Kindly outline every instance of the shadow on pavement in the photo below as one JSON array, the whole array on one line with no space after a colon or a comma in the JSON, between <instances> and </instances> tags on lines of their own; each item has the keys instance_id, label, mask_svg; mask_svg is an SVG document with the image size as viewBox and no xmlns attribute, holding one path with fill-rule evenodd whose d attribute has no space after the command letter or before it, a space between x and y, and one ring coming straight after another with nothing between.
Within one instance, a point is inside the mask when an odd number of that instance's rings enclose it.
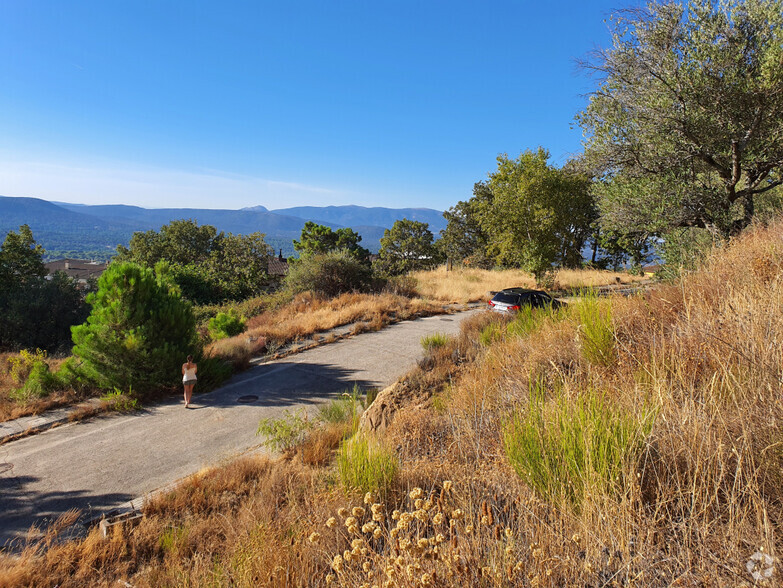
<instances>
[{"instance_id":1,"label":"shadow on pavement","mask_svg":"<svg viewBox=\"0 0 783 588\"><path fill-rule=\"evenodd\" d=\"M132 500L130 494L116 493L97 495L86 490L59 492L38 492L29 490L27 486L40 480L31 476L13 476L13 470L0 477L0 551L20 551L24 546L26 538L31 526L35 525L38 531L43 531L69 509L80 509L79 525L100 516L118 504ZM73 535L80 533L72 529L64 534ZM32 533L31 538L35 538L37 533Z\"/></svg>"},{"instance_id":2,"label":"shadow on pavement","mask_svg":"<svg viewBox=\"0 0 783 588\"><path fill-rule=\"evenodd\" d=\"M378 387L377 383L355 378L352 370L340 368L332 365L315 363L275 362L254 367L235 376L219 389L200 395L196 391L192 402L201 407L209 406L218 407L243 406L239 398L250 396L258 396L257 400L244 403L256 406L265 406L286 407L323 401L325 397L336 396L357 386L363 391Z\"/></svg>"}]
</instances>

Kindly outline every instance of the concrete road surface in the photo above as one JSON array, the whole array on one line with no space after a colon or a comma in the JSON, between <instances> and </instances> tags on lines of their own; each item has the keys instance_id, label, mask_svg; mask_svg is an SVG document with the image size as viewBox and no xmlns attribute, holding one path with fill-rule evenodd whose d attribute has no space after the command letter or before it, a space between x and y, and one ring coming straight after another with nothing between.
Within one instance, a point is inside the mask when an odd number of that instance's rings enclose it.
<instances>
[{"instance_id":1,"label":"concrete road surface","mask_svg":"<svg viewBox=\"0 0 783 588\"><path fill-rule=\"evenodd\" d=\"M192 408L186 410L180 398L128 415L114 415L66 425L0 446L0 546L12 547L33 524L43 525L72 507L82 510L82 520L92 520L111 509L199 470L259 446L262 440L255 434L260 418L281 416L285 409L311 408L356 384L365 389L386 387L411 369L422 355L421 337L433 333L457 334L461 320L477 311L438 316L396 324L378 332L362 334L255 367L235 376L225 386L208 394L194 396ZM253 400L242 396L258 396Z\"/></svg>"}]
</instances>

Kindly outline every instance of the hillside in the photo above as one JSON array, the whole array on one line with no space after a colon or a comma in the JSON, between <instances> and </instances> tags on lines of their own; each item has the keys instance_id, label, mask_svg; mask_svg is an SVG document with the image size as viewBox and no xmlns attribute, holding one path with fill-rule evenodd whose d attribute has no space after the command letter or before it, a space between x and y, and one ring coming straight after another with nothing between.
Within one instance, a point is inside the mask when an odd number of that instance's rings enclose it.
<instances>
[{"instance_id":1,"label":"hillside","mask_svg":"<svg viewBox=\"0 0 783 588\"><path fill-rule=\"evenodd\" d=\"M403 218L428 223L431 231L437 236L439 231L445 228L447 224L441 211L424 208L412 208L394 209L379 207L365 207L352 205L350 206L338 206L316 207L309 206L278 209L271 211L280 214L293 216L305 219L317 219L323 223L335 223L341 226L355 227L368 225L378 227L390 228L396 220Z\"/></svg>"},{"instance_id":2,"label":"hillside","mask_svg":"<svg viewBox=\"0 0 783 588\"><path fill-rule=\"evenodd\" d=\"M355 206L335 207L302 207L269 211L263 207L235 210L176 208L149 209L124 205L88 205L50 202L33 198L0 197L0 235L16 229L22 224L29 224L37 240L46 249L48 258L68 257L89 257L107 260L115 251L118 244L127 245L134 231L156 230L175 219L194 219L200 224L213 225L219 230L236 234L245 234L258 231L265 234L267 242L286 256L294 255L292 240L300 237L303 224L309 220L335 228L350 227L363 236L362 245L376 253L385 228L390 228L396 220L404 218L428 219L435 235L446 224L440 212L428 209L405 209L367 208Z\"/></svg>"},{"instance_id":3,"label":"hillside","mask_svg":"<svg viewBox=\"0 0 783 588\"><path fill-rule=\"evenodd\" d=\"M458 338L428 340L429 356L400 382L377 395L354 438L342 440L355 429L352 399L337 400L281 458L249 457L193 476L179 487L147 501L140 525L118 529L105 541L95 529L86 540L57 545L54 530L42 540L47 550L34 545L19 558L5 560L0 585L131 585L340 586L644 586L777 586L783 541L778 531L783 521L783 405L780 394L783 347L783 221L772 227L754 229L714 254L702 270L636 297L584 298L555 313L521 313L512 321L487 313L469 322ZM272 435L281 440L297 421L291 418Z\"/></svg>"}]
</instances>

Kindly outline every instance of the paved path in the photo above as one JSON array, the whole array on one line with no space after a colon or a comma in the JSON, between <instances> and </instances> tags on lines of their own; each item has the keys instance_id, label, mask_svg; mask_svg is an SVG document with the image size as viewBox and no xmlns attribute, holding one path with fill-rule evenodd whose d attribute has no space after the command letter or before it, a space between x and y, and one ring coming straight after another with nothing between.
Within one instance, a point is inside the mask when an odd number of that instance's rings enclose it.
<instances>
[{"instance_id":1,"label":"paved path","mask_svg":"<svg viewBox=\"0 0 783 588\"><path fill-rule=\"evenodd\" d=\"M83 510L82 520L88 520L203 468L257 447L261 440L254 435L260 418L280 416L286 408L311 407L357 384L365 389L386 387L409 370L422 355L421 336L434 333L458 333L460 321L477 311L441 315L393 325L378 332L362 334L254 367L234 377L224 387L204 395L195 395L191 410L174 400L131 415L98 417L85 422L68 424L0 446L0 547L22 536L32 523L44 524L72 507ZM256 395L259 399L248 404L238 402L240 396Z\"/></svg>"}]
</instances>

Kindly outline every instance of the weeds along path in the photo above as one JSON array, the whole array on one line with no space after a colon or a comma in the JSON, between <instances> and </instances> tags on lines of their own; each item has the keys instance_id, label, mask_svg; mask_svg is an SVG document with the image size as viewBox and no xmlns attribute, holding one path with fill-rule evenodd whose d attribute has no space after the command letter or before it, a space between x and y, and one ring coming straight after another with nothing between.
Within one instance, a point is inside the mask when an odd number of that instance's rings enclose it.
<instances>
[{"instance_id":1,"label":"weeds along path","mask_svg":"<svg viewBox=\"0 0 783 588\"><path fill-rule=\"evenodd\" d=\"M451 315L441 315L396 324L380 331L363 334L254 367L234 377L223 387L205 395L195 395L191 409L185 409L182 401L170 401L130 415L108 416L64 426L0 446L0 547L23 537L32 524L44 525L73 507L82 511L81 522L93 519L118 506L208 466L258 447L262 439L254 435L260 418L282 416L285 410L310 409L358 383L364 389L385 387L407 372L423 354L420 338L434 333L457 334L460 322L478 310Z\"/></svg>"}]
</instances>

